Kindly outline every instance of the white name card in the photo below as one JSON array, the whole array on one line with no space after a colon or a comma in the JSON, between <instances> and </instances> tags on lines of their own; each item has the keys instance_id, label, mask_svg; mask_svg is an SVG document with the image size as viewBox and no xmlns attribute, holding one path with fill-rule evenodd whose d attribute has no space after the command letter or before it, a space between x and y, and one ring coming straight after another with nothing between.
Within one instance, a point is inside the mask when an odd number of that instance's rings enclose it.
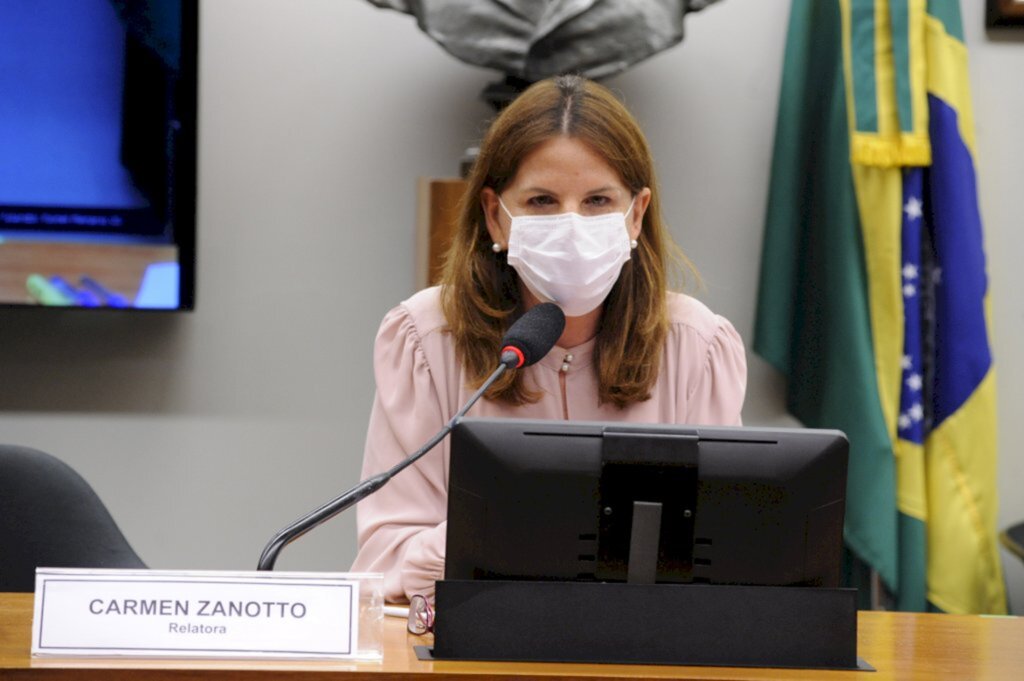
<instances>
[{"instance_id":1,"label":"white name card","mask_svg":"<svg viewBox=\"0 0 1024 681\"><path fill-rule=\"evenodd\" d=\"M359 609L359 581L345 575L301 573L61 569L38 568L36 575L32 654L52 656L110 656L252 658L353 658L357 656Z\"/></svg>"}]
</instances>

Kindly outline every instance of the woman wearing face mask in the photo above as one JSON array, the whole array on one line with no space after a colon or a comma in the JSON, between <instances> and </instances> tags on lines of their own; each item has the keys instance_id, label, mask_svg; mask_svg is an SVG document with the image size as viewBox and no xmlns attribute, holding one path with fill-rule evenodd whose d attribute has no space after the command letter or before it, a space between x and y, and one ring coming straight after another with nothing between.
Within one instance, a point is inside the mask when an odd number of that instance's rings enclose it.
<instances>
[{"instance_id":1,"label":"woman wearing face mask","mask_svg":"<svg viewBox=\"0 0 1024 681\"><path fill-rule=\"evenodd\" d=\"M447 258L441 286L421 291L388 313L380 328L375 347L376 394L365 448L364 478L390 468L433 436L495 369L500 339L514 319L538 302L555 301L567 315L564 333L549 354L531 367L504 374L468 416L739 425L747 371L742 341L731 324L693 298L666 290L669 269L687 265L661 221L653 164L644 136L630 114L605 88L579 77L565 76L535 84L520 96L496 119L483 141L461 206L460 223ZM419 593L430 596L443 573L446 523L448 440L357 506L359 553L352 570L385 572L385 598L399 602Z\"/></svg>"}]
</instances>

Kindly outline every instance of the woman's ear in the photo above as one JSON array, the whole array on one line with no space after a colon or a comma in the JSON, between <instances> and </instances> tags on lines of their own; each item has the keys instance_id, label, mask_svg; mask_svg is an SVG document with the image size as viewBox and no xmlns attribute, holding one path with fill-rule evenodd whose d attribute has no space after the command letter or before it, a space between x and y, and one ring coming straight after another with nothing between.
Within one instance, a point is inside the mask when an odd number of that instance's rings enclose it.
<instances>
[{"instance_id":1,"label":"woman's ear","mask_svg":"<svg viewBox=\"0 0 1024 681\"><path fill-rule=\"evenodd\" d=\"M629 234L631 239L638 239L643 226L643 219L650 202L652 194L650 188L644 186L635 196L631 213L628 217L627 224Z\"/></svg>"},{"instance_id":2,"label":"woman's ear","mask_svg":"<svg viewBox=\"0 0 1024 681\"><path fill-rule=\"evenodd\" d=\"M499 198L496 192L491 187L484 187L480 193L480 201L488 232L493 242L499 244L502 250L507 250L508 244L508 238L507 231L503 226L503 222L501 218L503 212L500 207Z\"/></svg>"}]
</instances>

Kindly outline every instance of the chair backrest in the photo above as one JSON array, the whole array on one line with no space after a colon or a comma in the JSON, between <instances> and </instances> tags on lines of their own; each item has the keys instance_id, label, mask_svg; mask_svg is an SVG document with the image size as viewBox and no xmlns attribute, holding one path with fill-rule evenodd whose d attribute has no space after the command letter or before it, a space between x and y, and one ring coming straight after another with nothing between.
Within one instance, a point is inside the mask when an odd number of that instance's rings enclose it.
<instances>
[{"instance_id":1,"label":"chair backrest","mask_svg":"<svg viewBox=\"0 0 1024 681\"><path fill-rule=\"evenodd\" d=\"M130 546L101 500L87 482L69 466L51 455L25 447L0 445L0 592L30 592L34 590L36 567L72 567L143 568L147 567Z\"/></svg>"},{"instance_id":2,"label":"chair backrest","mask_svg":"<svg viewBox=\"0 0 1024 681\"><path fill-rule=\"evenodd\" d=\"M1005 529L1000 535L1000 539L1004 546L1024 562L1024 522L1021 522Z\"/></svg>"}]
</instances>

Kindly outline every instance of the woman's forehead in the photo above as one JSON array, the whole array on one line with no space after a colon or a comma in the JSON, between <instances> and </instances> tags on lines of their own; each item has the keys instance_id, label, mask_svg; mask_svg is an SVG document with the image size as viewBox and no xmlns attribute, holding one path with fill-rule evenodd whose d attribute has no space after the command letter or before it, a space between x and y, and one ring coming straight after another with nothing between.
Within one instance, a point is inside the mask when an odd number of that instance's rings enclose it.
<instances>
[{"instance_id":1,"label":"woman's forehead","mask_svg":"<svg viewBox=\"0 0 1024 681\"><path fill-rule=\"evenodd\" d=\"M576 137L559 136L543 142L524 156L509 187L521 190L532 188L553 188L582 185L591 191L601 188L620 189L625 187L618 173L602 155L591 146Z\"/></svg>"}]
</instances>

